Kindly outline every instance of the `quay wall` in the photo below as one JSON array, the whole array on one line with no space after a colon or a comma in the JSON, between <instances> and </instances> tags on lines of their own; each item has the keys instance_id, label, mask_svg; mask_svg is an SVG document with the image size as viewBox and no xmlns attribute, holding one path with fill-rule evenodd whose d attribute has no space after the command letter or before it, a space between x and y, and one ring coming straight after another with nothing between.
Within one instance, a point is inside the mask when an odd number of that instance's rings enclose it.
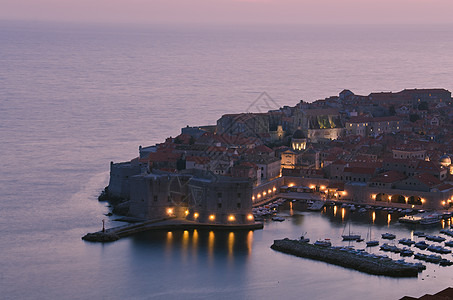
<instances>
[{"instance_id":1,"label":"quay wall","mask_svg":"<svg viewBox=\"0 0 453 300\"><path fill-rule=\"evenodd\" d=\"M453 202L453 189L445 191L441 191L434 189L429 192L411 190L376 187L370 187L365 183L344 183L344 189L340 189L336 192L329 192L326 196L326 200L341 200L361 204L392 206L402 208L410 208L439 210L448 209ZM323 178L311 178L291 176L285 176L264 185L254 188L252 199L254 203L263 201L267 197L271 198L278 194L280 186L301 186L314 187L318 194L320 188L333 190L329 188L334 185L338 185L340 181ZM378 201L375 197L379 194L383 194L391 198L384 201ZM416 198L420 198L421 203L410 203L410 197ZM404 201L398 202L394 199L400 196L404 197ZM269 189L273 190L274 186L277 190L276 193L268 194ZM263 197L263 191L267 193ZM261 192L261 196L258 200L258 196Z\"/></svg>"},{"instance_id":2,"label":"quay wall","mask_svg":"<svg viewBox=\"0 0 453 300\"><path fill-rule=\"evenodd\" d=\"M414 204L414 208L418 208L440 210L448 208L450 201L453 196L453 191L435 191L427 192L396 189L357 186L351 185L345 185L346 196L341 199L362 204L385 205L403 207L411 208ZM376 196L379 194L383 194L391 198L386 201L377 201ZM415 204L408 201L409 197L421 198L421 203ZM394 198L402 195L405 198L403 202L396 202Z\"/></svg>"},{"instance_id":3,"label":"quay wall","mask_svg":"<svg viewBox=\"0 0 453 300\"><path fill-rule=\"evenodd\" d=\"M266 200L272 199L275 195L279 193L280 189L280 187L284 185L284 177L279 177L277 178L262 184L253 188L252 195L252 203L254 204L267 201Z\"/></svg>"}]
</instances>

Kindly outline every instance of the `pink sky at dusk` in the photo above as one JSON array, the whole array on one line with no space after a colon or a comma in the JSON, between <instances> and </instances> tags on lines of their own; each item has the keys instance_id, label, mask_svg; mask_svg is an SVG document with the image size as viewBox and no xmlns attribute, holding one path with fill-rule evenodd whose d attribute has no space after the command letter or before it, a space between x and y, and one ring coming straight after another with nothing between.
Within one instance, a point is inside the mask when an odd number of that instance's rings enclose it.
<instances>
[{"instance_id":1,"label":"pink sky at dusk","mask_svg":"<svg viewBox=\"0 0 453 300\"><path fill-rule=\"evenodd\" d=\"M52 21L128 23L222 23L232 24L255 23L311 23L315 24L324 23L334 23L359 24L363 23L382 24L406 24L453 23L451 15L453 11L453 0L31 0L0 0L0 20L29 20Z\"/></svg>"}]
</instances>

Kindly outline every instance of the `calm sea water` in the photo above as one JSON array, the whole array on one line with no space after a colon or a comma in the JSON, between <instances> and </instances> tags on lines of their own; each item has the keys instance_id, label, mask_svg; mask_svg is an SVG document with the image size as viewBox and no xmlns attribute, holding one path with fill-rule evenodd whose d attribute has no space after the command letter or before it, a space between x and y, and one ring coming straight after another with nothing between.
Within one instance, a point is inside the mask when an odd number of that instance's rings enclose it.
<instances>
[{"instance_id":1,"label":"calm sea water","mask_svg":"<svg viewBox=\"0 0 453 300\"><path fill-rule=\"evenodd\" d=\"M312 239L329 237L336 241L349 217L347 212L343 220L331 212L296 214L283 223L266 223L264 230L240 233L195 231L146 233L105 245L86 243L79 238L86 233L100 229L103 215L109 211L105 204L97 202L96 197L108 181L109 162L127 160L137 155L139 145L150 145L177 134L182 126L213 124L223 113L246 111L262 92L266 92L274 99L275 106L294 105L301 99L309 101L337 94L345 87L359 93L419 87L442 87L452 90L453 59L450 52L453 47L453 29L446 27L272 27L234 28L101 26L0 22L0 230L0 294L7 299L81 299L94 298L125 299L274 299L280 297L291 299L349 299L354 298L395 299L404 295L418 296L443 289L452 283L453 269L432 266L417 279L393 279L371 276L318 262L288 256L269 249L273 240L285 237L296 238L306 231ZM407 238L411 230L381 215L372 227L373 235L389 230ZM353 217L354 229L366 234L371 216ZM109 227L119 223L109 220ZM259 104L250 109L259 110Z\"/></svg>"}]
</instances>

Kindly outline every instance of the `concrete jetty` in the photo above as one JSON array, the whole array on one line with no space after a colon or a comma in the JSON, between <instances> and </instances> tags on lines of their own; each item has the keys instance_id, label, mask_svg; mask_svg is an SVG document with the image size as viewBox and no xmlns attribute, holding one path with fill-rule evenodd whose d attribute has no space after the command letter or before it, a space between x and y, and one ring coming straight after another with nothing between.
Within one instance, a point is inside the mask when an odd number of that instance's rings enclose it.
<instances>
[{"instance_id":1,"label":"concrete jetty","mask_svg":"<svg viewBox=\"0 0 453 300\"><path fill-rule=\"evenodd\" d=\"M390 259L378 259L369 257L359 256L349 252L342 251L336 248L328 247L321 247L306 243L302 243L296 240L283 239L281 240L275 240L271 248L274 250L293 255L306 258L322 261L347 268L353 269L370 274L394 277L417 277L420 269L416 266L399 264Z\"/></svg>"},{"instance_id":2,"label":"concrete jetty","mask_svg":"<svg viewBox=\"0 0 453 300\"><path fill-rule=\"evenodd\" d=\"M82 237L82 240L93 242L110 242L141 232L153 230L191 230L195 229L214 230L254 230L263 228L263 224L258 222L251 224L212 224L200 223L184 219L171 218L169 219L165 219L151 220L139 222L122 226L120 226L93 233L89 233Z\"/></svg>"}]
</instances>

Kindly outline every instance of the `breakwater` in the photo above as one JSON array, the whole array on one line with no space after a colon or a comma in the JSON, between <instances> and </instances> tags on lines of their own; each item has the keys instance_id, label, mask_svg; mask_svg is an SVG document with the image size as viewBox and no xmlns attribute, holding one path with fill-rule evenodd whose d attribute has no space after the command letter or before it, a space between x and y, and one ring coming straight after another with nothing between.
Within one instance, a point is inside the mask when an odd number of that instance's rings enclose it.
<instances>
[{"instance_id":1,"label":"breakwater","mask_svg":"<svg viewBox=\"0 0 453 300\"><path fill-rule=\"evenodd\" d=\"M281 240L275 240L271 248L274 250L293 255L306 258L322 261L347 268L353 269L373 275L380 275L394 277L417 277L419 272L419 267L412 265L400 264L388 258L378 257L373 257L361 256L350 252L344 251L336 247L322 247L311 244L285 238Z\"/></svg>"},{"instance_id":2,"label":"breakwater","mask_svg":"<svg viewBox=\"0 0 453 300\"><path fill-rule=\"evenodd\" d=\"M124 237L130 236L136 233L153 230L191 230L195 229L214 230L228 230L232 231L245 230L254 230L263 228L263 223L256 222L251 224L212 224L200 223L183 219L170 218L172 219L162 219L145 221L107 229L104 231L100 231L93 233L89 233L82 237L82 240L93 242L112 242Z\"/></svg>"}]
</instances>

